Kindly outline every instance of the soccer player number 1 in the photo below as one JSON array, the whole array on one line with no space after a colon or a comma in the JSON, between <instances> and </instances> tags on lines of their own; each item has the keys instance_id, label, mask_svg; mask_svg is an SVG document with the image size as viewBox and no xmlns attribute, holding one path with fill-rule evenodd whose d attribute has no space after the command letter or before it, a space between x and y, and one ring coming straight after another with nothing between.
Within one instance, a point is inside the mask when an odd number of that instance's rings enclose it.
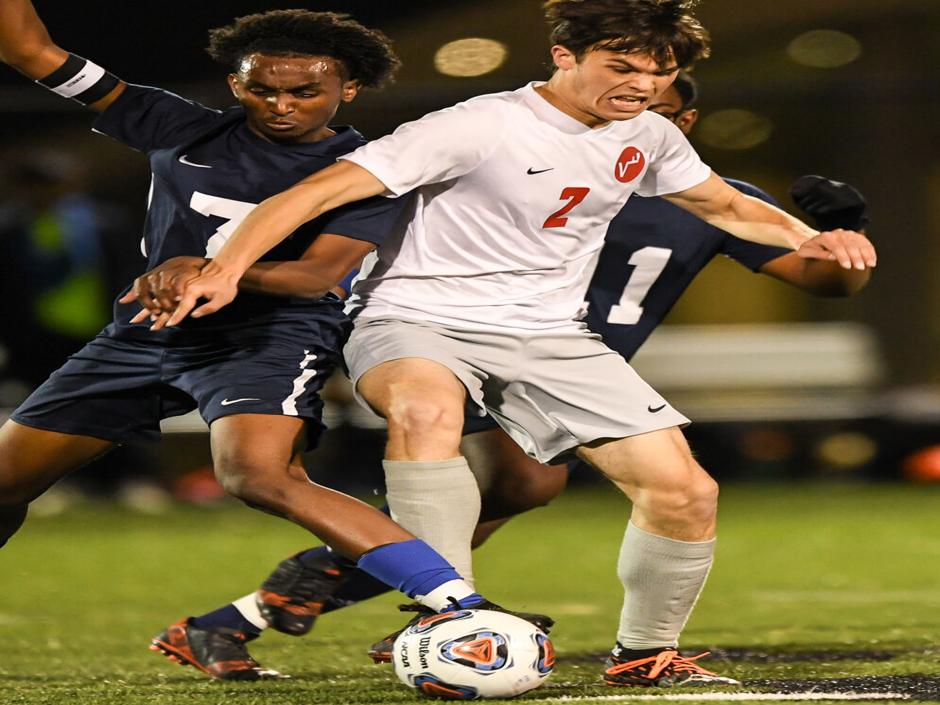
<instances>
[{"instance_id":1,"label":"soccer player number 1","mask_svg":"<svg viewBox=\"0 0 940 705\"><path fill-rule=\"evenodd\" d=\"M643 313L642 303L651 288L665 268L672 253L670 249L649 246L640 249L633 253L628 263L634 267L618 303L611 308L606 321L613 324L632 325L638 323Z\"/></svg>"}]
</instances>

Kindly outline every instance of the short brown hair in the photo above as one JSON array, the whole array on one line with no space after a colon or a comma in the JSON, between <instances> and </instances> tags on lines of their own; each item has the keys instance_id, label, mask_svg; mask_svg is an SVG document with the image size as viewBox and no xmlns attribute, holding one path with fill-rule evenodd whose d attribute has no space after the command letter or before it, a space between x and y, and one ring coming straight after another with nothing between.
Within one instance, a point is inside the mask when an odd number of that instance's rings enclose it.
<instances>
[{"instance_id":1,"label":"short brown hair","mask_svg":"<svg viewBox=\"0 0 940 705\"><path fill-rule=\"evenodd\" d=\"M544 5L545 15L551 27L551 41L568 49L580 59L587 51L602 49L626 53L640 52L648 54L661 64L674 57L679 67L689 66L697 60L707 58L710 53L708 32L691 13L698 0L545 0Z\"/></svg>"}]
</instances>

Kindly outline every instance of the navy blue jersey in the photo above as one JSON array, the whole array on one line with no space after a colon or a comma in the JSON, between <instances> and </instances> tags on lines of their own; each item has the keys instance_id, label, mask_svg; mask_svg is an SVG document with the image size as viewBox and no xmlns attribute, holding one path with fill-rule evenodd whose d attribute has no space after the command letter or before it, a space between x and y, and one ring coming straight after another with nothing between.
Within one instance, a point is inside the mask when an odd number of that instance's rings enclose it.
<instances>
[{"instance_id":1,"label":"navy blue jersey","mask_svg":"<svg viewBox=\"0 0 940 705\"><path fill-rule=\"evenodd\" d=\"M755 272L768 262L792 251L741 240L711 225L662 198L645 198L633 196L611 223L587 294L588 312L586 319L589 328L600 335L608 346L629 360L664 318L697 274L718 254L727 255ZM772 197L750 184L728 179L728 183L744 193L778 206Z\"/></svg>"},{"instance_id":2,"label":"navy blue jersey","mask_svg":"<svg viewBox=\"0 0 940 705\"><path fill-rule=\"evenodd\" d=\"M243 108L236 107L221 111L210 109L156 88L128 85L123 94L96 119L94 129L148 155L153 177L142 244L148 270L177 255L213 256L253 207L364 144L367 140L350 127L337 127L335 136L309 144L276 144L264 140L249 129ZM113 335L153 341L278 320L290 317L319 304L309 300L241 292L233 303L214 315L199 319L187 318L178 329L149 333L147 324L129 325L128 320L140 310L139 304L115 305ZM261 259L271 261L297 260L320 233L330 233L381 244L403 210L404 200L378 197L339 208L305 224Z\"/></svg>"}]
</instances>

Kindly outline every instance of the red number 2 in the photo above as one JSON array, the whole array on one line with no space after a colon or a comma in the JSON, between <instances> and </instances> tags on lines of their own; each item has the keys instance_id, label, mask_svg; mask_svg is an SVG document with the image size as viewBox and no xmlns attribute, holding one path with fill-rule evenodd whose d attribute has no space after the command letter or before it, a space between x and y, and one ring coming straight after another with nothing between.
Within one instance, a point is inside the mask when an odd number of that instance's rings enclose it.
<instances>
[{"instance_id":1,"label":"red number 2","mask_svg":"<svg viewBox=\"0 0 940 705\"><path fill-rule=\"evenodd\" d=\"M565 187L561 193L560 200L569 200L563 207L548 217L542 228L551 228L564 227L569 219L565 216L586 198L591 188L583 187Z\"/></svg>"}]
</instances>

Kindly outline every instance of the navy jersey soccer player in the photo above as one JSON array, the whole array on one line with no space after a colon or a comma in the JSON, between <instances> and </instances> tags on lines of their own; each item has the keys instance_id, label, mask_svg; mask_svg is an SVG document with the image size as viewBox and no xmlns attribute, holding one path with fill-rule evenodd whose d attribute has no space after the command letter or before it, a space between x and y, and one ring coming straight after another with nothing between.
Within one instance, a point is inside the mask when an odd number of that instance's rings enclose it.
<instances>
[{"instance_id":1,"label":"navy jersey soccer player","mask_svg":"<svg viewBox=\"0 0 940 705\"><path fill-rule=\"evenodd\" d=\"M281 414L306 419L309 446L314 444L321 428L318 390L336 363L349 324L337 295L330 293L316 299L244 291L224 314L213 319L188 321L180 328L151 331L149 323L131 323L140 310L140 304L115 302L113 322L12 415L18 423L60 432L114 440L157 437L159 419L190 411L196 403L207 424L232 414ZM337 127L334 135L314 142L285 145L267 141L250 130L242 107L215 111L159 89L129 84L117 99L95 120L94 129L146 154L153 174L142 244L148 271L175 257L212 257L228 235L258 203L365 143L365 139L351 127ZM328 233L379 245L404 205L400 200L374 199L360 207L342 209L303 226L264 259L277 262L300 260L319 235ZM95 404L94 414L75 402L83 397ZM227 364L199 365L192 361L210 359ZM127 395L128 388L148 391Z\"/></svg>"},{"instance_id":2,"label":"navy jersey soccer player","mask_svg":"<svg viewBox=\"0 0 940 705\"><path fill-rule=\"evenodd\" d=\"M432 611L488 606L441 556L371 506L308 481L300 456L321 431L319 390L338 358L349 327L339 298L329 292L391 231L407 202L379 198L325 215L300 228L237 282L242 294L225 315L159 331L160 306L199 272L258 203L365 143L352 128L328 126L340 105L354 99L360 87L378 87L399 65L387 37L342 15L288 9L247 16L211 32L209 54L232 70L227 81L240 106L220 112L157 89L129 84L54 44L29 0L0 2L0 58L60 95L74 99L99 113L95 129L147 155L153 175L143 245L150 269L115 305L114 321L36 390L0 429L0 547L24 522L28 503L64 475L124 440L157 436L161 419L197 408L209 425L215 473L227 491L251 506L294 521L357 562L362 569L415 598ZM154 646L169 656L220 677L250 681L279 675L259 668L243 648L257 607L245 605L236 629L213 638L225 648L224 659L210 660L200 653L199 625L184 620L163 632Z\"/></svg>"},{"instance_id":3,"label":"navy jersey soccer player","mask_svg":"<svg viewBox=\"0 0 940 705\"><path fill-rule=\"evenodd\" d=\"M707 223L661 198L646 198L634 196L611 222L586 298L588 308L585 320L592 331L601 335L605 343L628 361L666 316L700 271L716 256L725 255L756 273L767 263L792 251L741 240ZM726 179L734 188L779 207L778 203L761 189L741 181Z\"/></svg>"}]
</instances>

